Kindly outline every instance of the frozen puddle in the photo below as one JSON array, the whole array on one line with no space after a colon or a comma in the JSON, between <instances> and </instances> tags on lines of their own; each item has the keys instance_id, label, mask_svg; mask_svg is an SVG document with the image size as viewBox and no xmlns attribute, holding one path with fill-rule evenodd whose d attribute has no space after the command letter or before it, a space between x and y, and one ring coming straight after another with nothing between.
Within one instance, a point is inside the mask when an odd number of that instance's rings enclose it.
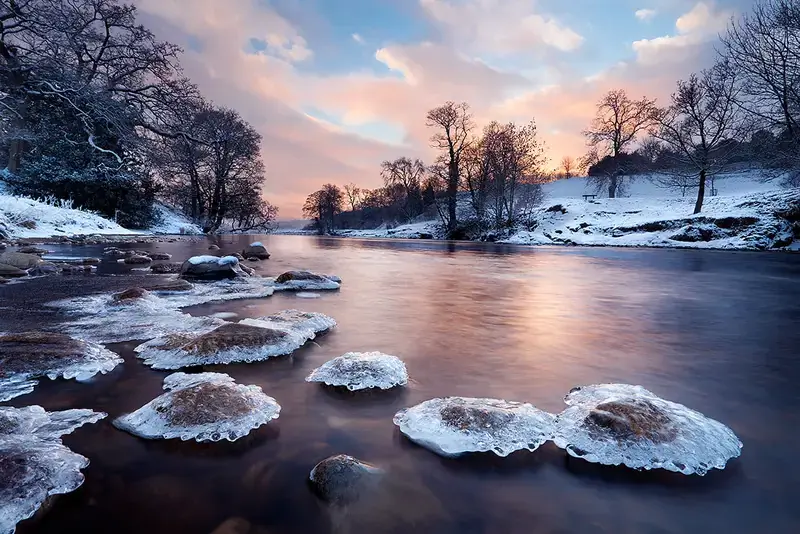
<instances>
[{"instance_id":1,"label":"frozen puddle","mask_svg":"<svg viewBox=\"0 0 800 534\"><path fill-rule=\"evenodd\" d=\"M311 372L305 381L312 382L320 382L333 386L343 386L352 391L372 388L389 389L398 386L405 386L408 381L408 374L404 363L398 357L377 352L369 352L363 353L351 352L330 360Z\"/></svg>"},{"instance_id":2,"label":"frozen puddle","mask_svg":"<svg viewBox=\"0 0 800 534\"><path fill-rule=\"evenodd\" d=\"M46 332L26 332L0 335L0 401L5 401L32 392L38 382L35 378L46 377L53 380L61 378L68 379L87 380L98 373L106 374L124 361L117 354L108 350L97 344L73 338L65 334Z\"/></svg>"},{"instance_id":3,"label":"frozen puddle","mask_svg":"<svg viewBox=\"0 0 800 534\"><path fill-rule=\"evenodd\" d=\"M212 317L193 317L180 311L181 308L210 302L269 297L274 291L271 281L253 277L212 282L191 284L188 289L158 289L170 287L170 282L146 291L143 295L121 301L116 297L120 294L104 294L81 297L54 302L48 305L63 309L75 318L63 325L66 331L74 335L100 343L110 343L134 340L146 340L182 331L206 331L225 322L220 319Z\"/></svg>"},{"instance_id":4,"label":"frozen puddle","mask_svg":"<svg viewBox=\"0 0 800 534\"><path fill-rule=\"evenodd\" d=\"M204 441L237 440L279 416L280 406L273 398L265 395L260 387L253 385L238 385L228 374L216 373L187 374L179 372L166 376L163 387L167 392L154 399L134 412L120 417L112 423L118 428L145 439L174 439Z\"/></svg>"},{"instance_id":5,"label":"frozen puddle","mask_svg":"<svg viewBox=\"0 0 800 534\"><path fill-rule=\"evenodd\" d=\"M146 364L158 369L177 369L194 366L262 361L274 357L290 354L320 333L336 325L335 320L323 314L290 310L286 310L276 314L256 319L246 319L236 323L225 323L213 329L199 332L176 332L153 339L135 348L138 355Z\"/></svg>"},{"instance_id":6,"label":"frozen puddle","mask_svg":"<svg viewBox=\"0 0 800 534\"><path fill-rule=\"evenodd\" d=\"M274 281L276 290L295 291L309 291L332 290L340 289L341 285L341 279L337 276L331 275L319 274L308 271L288 271L278 276Z\"/></svg>"},{"instance_id":7,"label":"frozen puddle","mask_svg":"<svg viewBox=\"0 0 800 534\"><path fill-rule=\"evenodd\" d=\"M533 451L552 437L554 416L540 410L528 403L508 402L503 400L479 398L450 397L433 399L400 411L394 416L394 422L410 440L438 454L445 456L457 456L464 453L477 452L492 452L503 457L522 449Z\"/></svg>"},{"instance_id":8,"label":"frozen puddle","mask_svg":"<svg viewBox=\"0 0 800 534\"><path fill-rule=\"evenodd\" d=\"M712 468L723 469L729 459L740 456L742 444L732 430L720 423L682 405L662 399L640 386L621 384L604 384L575 388L564 398L568 408L557 416L554 437L555 444L564 449L571 455L591 462L609 465L625 465L634 469L655 469L660 468L685 474L704 474Z\"/></svg>"},{"instance_id":9,"label":"frozen puddle","mask_svg":"<svg viewBox=\"0 0 800 534\"><path fill-rule=\"evenodd\" d=\"M13 533L17 523L34 515L48 496L68 493L78 488L85 481L81 470L89 465L88 459L72 451L61 443L61 436L71 433L82 425L97 422L107 414L83 409L76 409L57 412L47 412L39 406L21 408L0 407L0 533Z\"/></svg>"}]
</instances>

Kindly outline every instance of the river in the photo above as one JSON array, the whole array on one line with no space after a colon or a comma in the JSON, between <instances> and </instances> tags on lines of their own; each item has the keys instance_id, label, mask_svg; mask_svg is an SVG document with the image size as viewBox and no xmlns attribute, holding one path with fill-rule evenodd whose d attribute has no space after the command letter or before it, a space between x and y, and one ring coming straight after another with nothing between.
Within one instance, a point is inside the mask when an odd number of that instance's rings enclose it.
<instances>
[{"instance_id":1,"label":"river","mask_svg":"<svg viewBox=\"0 0 800 534\"><path fill-rule=\"evenodd\" d=\"M465 243L339 239L296 236L263 236L273 259L255 264L260 274L274 275L294 267L341 275L343 289L311 300L277 292L272 298L209 304L187 309L193 316L232 311L243 319L294 307L333 315L339 326L291 356L256 364L211 367L245 384L257 384L282 404L281 417L239 442L207 444L145 441L111 427L110 419L136 409L160 393L164 372L150 370L133 357L134 343L110 345L126 363L87 384L45 380L34 392L8 403L15 406L39 404L51 410L79 407L107 411L110 418L65 437L65 444L91 460L82 488L58 499L43 517L18 525L18 533L208 533L229 517L246 518L253 533L365 532L498 533L620 533L800 532L797 489L800 473L800 255L680 250L577 248L533 248ZM664 398L685 404L732 427L744 444L741 457L704 477L596 466L570 458L549 442L534 453L523 451L502 459L488 454L446 460L407 441L391 423L395 411L433 397L456 395L526 401L552 413L563 409L563 397L573 386L605 382L639 383ZM305 479L316 462L334 453L346 453L388 469L393 481L390 490L367 509L331 510L311 493ZM404 358L412 381L405 390L391 393L340 394L303 380L314 367L347 351L381 351ZM42 279L0 288L0 329L51 328L61 317L36 308L50 290L70 293L130 285L125 276L99 277L91 284L76 279L57 289L58 279ZM169 252L178 260L207 251L207 241L126 245ZM103 247L47 246L61 256L98 256ZM222 252L236 252L254 237L221 237ZM116 266L101 266L100 273L115 271Z\"/></svg>"}]
</instances>

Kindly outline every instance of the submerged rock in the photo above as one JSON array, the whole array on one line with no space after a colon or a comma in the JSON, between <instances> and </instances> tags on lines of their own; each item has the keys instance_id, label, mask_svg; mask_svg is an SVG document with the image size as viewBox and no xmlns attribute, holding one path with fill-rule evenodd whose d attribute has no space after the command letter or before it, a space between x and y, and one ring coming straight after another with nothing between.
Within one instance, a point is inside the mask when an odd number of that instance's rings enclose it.
<instances>
[{"instance_id":1,"label":"submerged rock","mask_svg":"<svg viewBox=\"0 0 800 534\"><path fill-rule=\"evenodd\" d=\"M530 404L483 398L450 397L433 399L400 411L394 416L394 422L410 440L440 455L453 456L471 452L491 452L504 457L517 450L526 449L532 451L551 438L553 431L553 415L542 411Z\"/></svg>"},{"instance_id":2,"label":"submerged rock","mask_svg":"<svg viewBox=\"0 0 800 534\"><path fill-rule=\"evenodd\" d=\"M347 455L335 455L319 462L311 471L309 477L312 487L319 497L326 501L339 505L348 504L358 500L362 496L373 489L384 473L382 469Z\"/></svg>"},{"instance_id":3,"label":"submerged rock","mask_svg":"<svg viewBox=\"0 0 800 534\"><path fill-rule=\"evenodd\" d=\"M265 246L260 242L253 242L244 248L241 254L244 258L250 258L254 257L261 260L270 258L270 255Z\"/></svg>"},{"instance_id":4,"label":"submerged rock","mask_svg":"<svg viewBox=\"0 0 800 534\"><path fill-rule=\"evenodd\" d=\"M335 327L337 323L333 318L321 313L311 312L306 312L294 309L284 310L275 314L254 319L243 319L240 324L280 330L290 330L298 333L309 340L314 338L318 334L329 330Z\"/></svg>"},{"instance_id":5,"label":"submerged rock","mask_svg":"<svg viewBox=\"0 0 800 534\"><path fill-rule=\"evenodd\" d=\"M304 344L310 338L296 331L271 329L240 323L225 323L215 329L200 333L177 333L157 338L136 347L137 356L146 364L156 369L177 369L196 366L261 361L277 356L289 354Z\"/></svg>"},{"instance_id":6,"label":"submerged rock","mask_svg":"<svg viewBox=\"0 0 800 534\"><path fill-rule=\"evenodd\" d=\"M248 386L236 384L233 378L226 374L218 373L187 374L178 372L167 376L164 381L164 388L167 392L156 398L134 412L117 418L113 423L115 427L146 439L173 439L204 441L237 440L279 416L280 406L273 398L265 395L260 387L253 385Z\"/></svg>"},{"instance_id":7,"label":"submerged rock","mask_svg":"<svg viewBox=\"0 0 800 534\"><path fill-rule=\"evenodd\" d=\"M181 276L189 278L217 280L227 278L232 278L249 275L241 269L238 259L232 256L219 257L215 256L206 255L204 256L197 256L190 258L182 264L181 271Z\"/></svg>"},{"instance_id":8,"label":"submerged rock","mask_svg":"<svg viewBox=\"0 0 800 534\"><path fill-rule=\"evenodd\" d=\"M276 289L283 290L298 290L302 291L315 290L335 290L341 288L341 279L337 277L328 275L318 274L308 271L289 271L280 275L275 279Z\"/></svg>"},{"instance_id":9,"label":"submerged rock","mask_svg":"<svg viewBox=\"0 0 800 534\"><path fill-rule=\"evenodd\" d=\"M724 425L682 405L662 399L640 386L621 384L604 384L575 388L564 398L569 407L556 418L554 442L573 456L592 462L608 465L624 465L636 469L651 469L660 468L685 474L704 474L712 468L723 469L729 459L740 456L742 444L734 433Z\"/></svg>"},{"instance_id":10,"label":"submerged rock","mask_svg":"<svg viewBox=\"0 0 800 534\"><path fill-rule=\"evenodd\" d=\"M64 334L45 332L24 332L22 333L0 335L0 402L31 392L37 383L35 379L41 377L86 380L99 373L105 374L124 361L117 354L108 350L97 344L72 338Z\"/></svg>"},{"instance_id":11,"label":"submerged rock","mask_svg":"<svg viewBox=\"0 0 800 534\"><path fill-rule=\"evenodd\" d=\"M408 374L404 363L398 357L377 352L369 352L365 353L351 352L330 360L311 372L305 380L309 382L320 382L333 386L343 386L352 391L372 388L389 389L398 386L405 386L408 381Z\"/></svg>"},{"instance_id":12,"label":"submerged rock","mask_svg":"<svg viewBox=\"0 0 800 534\"><path fill-rule=\"evenodd\" d=\"M85 481L81 470L89 465L88 459L72 451L61 443L61 436L72 432L82 425L92 423L106 417L105 413L74 409L58 412L47 412L39 406L21 408L0 407L0 533L13 533L17 523L32 516L49 496L68 493L78 488Z\"/></svg>"}]
</instances>

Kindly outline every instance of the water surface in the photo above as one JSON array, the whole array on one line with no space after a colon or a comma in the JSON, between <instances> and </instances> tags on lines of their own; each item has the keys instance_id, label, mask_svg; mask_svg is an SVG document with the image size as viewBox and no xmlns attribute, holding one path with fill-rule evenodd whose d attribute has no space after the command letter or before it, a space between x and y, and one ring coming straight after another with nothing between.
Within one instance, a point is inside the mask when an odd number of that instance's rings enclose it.
<instances>
[{"instance_id":1,"label":"water surface","mask_svg":"<svg viewBox=\"0 0 800 534\"><path fill-rule=\"evenodd\" d=\"M292 236L263 237L273 259L255 264L261 274L274 275L294 267L341 275L343 289L311 300L280 293L268 299L210 304L188 309L193 315L234 312L244 319L293 307L330 314L339 322L338 328L292 355L263 363L205 368L230 374L243 384L257 384L282 404L281 417L240 442L211 444L145 441L112 428L110 419L134 410L160 393L164 373L145 368L133 356L134 343L111 345L126 363L89 384L44 381L32 394L13 400L15 406L39 404L50 410L82 407L109 412L109 420L77 430L64 443L92 460L82 489L58 499L42 518L18 526L21 534L74 532L157 533L208 533L228 517L243 517L254 525L253 532L286 533L331 532L536 533L606 532L619 533L800 532L800 509L796 504L800 442L800 256L709 251L539 248L410 241L347 240ZM396 410L436 396L459 395L528 401L547 411L560 412L564 395L576 385L604 382L637 383L668 399L683 403L729 425L745 444L742 457L704 477L636 472L570 460L551 444L502 459L486 454L446 460L406 441L391 423ZM303 380L314 367L345 352L373 350L399 355L406 363L413 382L404 391L365 395L340 394ZM331 511L310 492L305 479L316 462L334 453L347 453L388 468L392 482L366 505L344 511ZM207 251L207 241L127 245L168 251L178 260ZM51 247L60 255L99 255L101 247ZM52 327L60 317L52 313L31 316L29 327ZM219 240L223 252L240 251L246 238ZM119 272L119 267L101 266L100 273Z\"/></svg>"}]
</instances>

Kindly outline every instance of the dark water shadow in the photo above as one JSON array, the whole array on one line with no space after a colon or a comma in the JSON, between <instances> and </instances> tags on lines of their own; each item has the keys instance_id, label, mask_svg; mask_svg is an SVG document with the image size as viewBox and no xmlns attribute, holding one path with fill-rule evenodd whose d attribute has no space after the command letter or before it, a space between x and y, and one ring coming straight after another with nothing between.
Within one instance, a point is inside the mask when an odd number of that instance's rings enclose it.
<instances>
[{"instance_id":1,"label":"dark water shadow","mask_svg":"<svg viewBox=\"0 0 800 534\"><path fill-rule=\"evenodd\" d=\"M232 458L239 457L271 441L277 440L280 435L280 428L277 421L272 421L252 431L246 436L235 441L222 440L215 442L198 442L194 440L184 441L178 438L172 439L160 439L154 440L137 438L144 443L144 448L149 451L162 453L166 455L174 455L184 457L205 457Z\"/></svg>"},{"instance_id":2,"label":"dark water shadow","mask_svg":"<svg viewBox=\"0 0 800 534\"><path fill-rule=\"evenodd\" d=\"M318 398L323 397L340 402L346 402L357 407L368 407L378 405L391 405L396 404L407 396L407 391L402 387L397 387L385 390L374 388L356 391L350 391L346 387L332 386L325 384L314 384L317 386L315 396Z\"/></svg>"}]
</instances>

